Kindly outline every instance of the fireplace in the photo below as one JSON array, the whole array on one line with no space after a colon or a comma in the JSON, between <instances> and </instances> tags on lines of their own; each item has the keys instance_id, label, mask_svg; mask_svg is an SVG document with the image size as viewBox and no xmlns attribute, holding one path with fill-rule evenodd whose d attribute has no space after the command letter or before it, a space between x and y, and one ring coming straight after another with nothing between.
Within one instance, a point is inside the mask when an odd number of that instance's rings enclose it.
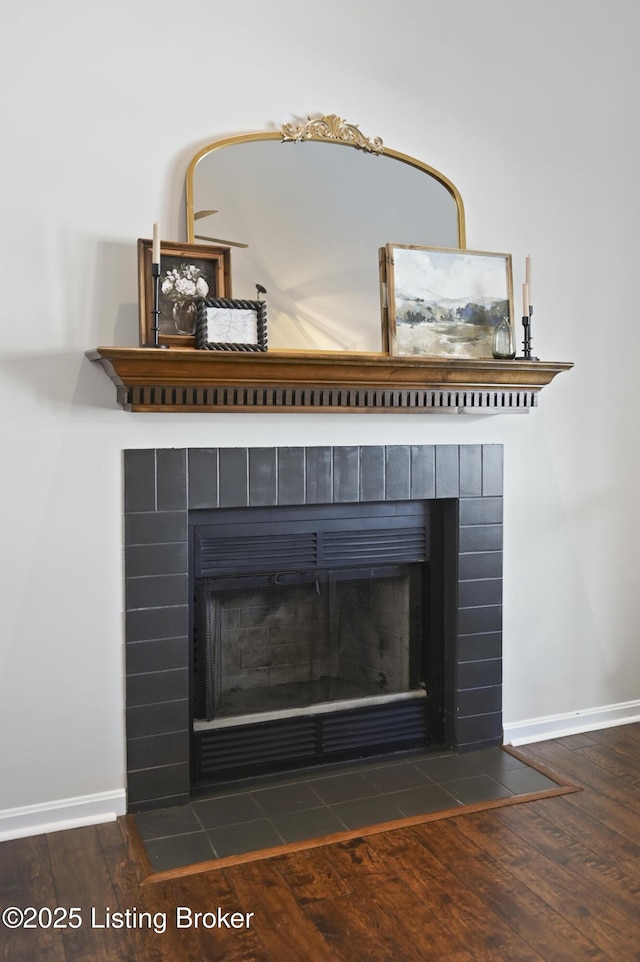
<instances>
[{"instance_id":1,"label":"fireplace","mask_svg":"<svg viewBox=\"0 0 640 962\"><path fill-rule=\"evenodd\" d=\"M368 446L364 447L259 448L126 450L125 455L127 754L129 811L138 811L186 802L194 788L224 777L414 747L430 742L466 751L501 743L502 449L499 445Z\"/></svg>"},{"instance_id":2,"label":"fireplace","mask_svg":"<svg viewBox=\"0 0 640 962\"><path fill-rule=\"evenodd\" d=\"M427 716L435 667L431 663L438 631L428 602L432 595L432 504L427 501L414 501L228 509L190 512L190 552L194 599L192 697L194 724L192 763L195 786L211 785L222 779L424 746L433 735Z\"/></svg>"}]
</instances>

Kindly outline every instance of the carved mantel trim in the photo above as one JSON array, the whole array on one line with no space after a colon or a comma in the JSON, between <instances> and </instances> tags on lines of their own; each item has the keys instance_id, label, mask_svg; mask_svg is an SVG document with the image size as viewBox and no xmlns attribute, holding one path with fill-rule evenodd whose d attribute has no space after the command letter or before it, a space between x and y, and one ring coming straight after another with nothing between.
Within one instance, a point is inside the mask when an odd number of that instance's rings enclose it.
<instances>
[{"instance_id":1,"label":"carved mantel trim","mask_svg":"<svg viewBox=\"0 0 640 962\"><path fill-rule=\"evenodd\" d=\"M526 412L537 405L539 391L559 373L573 368L573 363L513 360L394 357L384 354L273 352L251 354L170 349L165 351L141 348L100 347L86 353L89 359L99 363L117 387L117 400L126 411L204 412L219 411L356 412L471 413Z\"/></svg>"}]
</instances>

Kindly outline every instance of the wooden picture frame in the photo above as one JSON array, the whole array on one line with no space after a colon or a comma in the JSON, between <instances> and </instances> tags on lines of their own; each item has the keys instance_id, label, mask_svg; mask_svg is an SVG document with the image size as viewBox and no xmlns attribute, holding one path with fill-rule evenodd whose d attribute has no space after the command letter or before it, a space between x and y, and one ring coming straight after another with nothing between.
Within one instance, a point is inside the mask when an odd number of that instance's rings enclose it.
<instances>
[{"instance_id":1,"label":"wooden picture frame","mask_svg":"<svg viewBox=\"0 0 640 962\"><path fill-rule=\"evenodd\" d=\"M195 329L197 302L201 297L231 297L231 274L230 251L229 247L161 241L160 250L159 343L180 348L196 348ZM153 309L152 241L148 239L138 239L139 337L141 347L152 343ZM185 283L190 295L183 299L187 309L180 312L192 316L191 326L183 321L174 320L174 304L181 303L174 286L173 296L162 289L168 285L167 275L175 271L188 274L192 278L201 279L206 286L206 293L202 283L198 284L198 290L193 290L193 284ZM176 323L182 326L183 332L179 331Z\"/></svg>"},{"instance_id":2,"label":"wooden picture frame","mask_svg":"<svg viewBox=\"0 0 640 962\"><path fill-rule=\"evenodd\" d=\"M260 300L236 300L225 298L209 298L198 301L196 332L196 348L204 350L267 352L267 323L265 302Z\"/></svg>"},{"instance_id":3,"label":"wooden picture frame","mask_svg":"<svg viewBox=\"0 0 640 962\"><path fill-rule=\"evenodd\" d=\"M468 358L492 358L493 333L496 325L504 316L513 325L513 288L511 255L491 252L393 244L387 244L380 252L383 343L389 354L396 356Z\"/></svg>"}]
</instances>

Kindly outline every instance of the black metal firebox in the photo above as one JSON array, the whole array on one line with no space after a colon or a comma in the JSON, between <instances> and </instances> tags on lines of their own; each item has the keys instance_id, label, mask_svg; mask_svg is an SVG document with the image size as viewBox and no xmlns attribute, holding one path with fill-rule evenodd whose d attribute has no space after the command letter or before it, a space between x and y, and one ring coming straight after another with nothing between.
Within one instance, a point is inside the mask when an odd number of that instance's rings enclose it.
<instances>
[{"instance_id":1,"label":"black metal firebox","mask_svg":"<svg viewBox=\"0 0 640 962\"><path fill-rule=\"evenodd\" d=\"M431 520L438 509L426 501L194 512L190 518L193 583L193 780L198 787L221 779L423 746L442 729L433 715L442 709L442 695L433 691L441 682L441 640L437 637L443 614L433 606L435 570L431 552L439 554L438 525Z\"/></svg>"}]
</instances>

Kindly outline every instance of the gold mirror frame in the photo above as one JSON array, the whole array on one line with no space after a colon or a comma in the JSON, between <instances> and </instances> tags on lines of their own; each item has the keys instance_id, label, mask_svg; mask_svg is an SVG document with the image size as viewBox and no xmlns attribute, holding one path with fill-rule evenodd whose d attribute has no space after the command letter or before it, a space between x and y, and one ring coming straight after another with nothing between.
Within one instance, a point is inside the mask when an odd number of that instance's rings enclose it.
<instances>
[{"instance_id":1,"label":"gold mirror frame","mask_svg":"<svg viewBox=\"0 0 640 962\"><path fill-rule=\"evenodd\" d=\"M197 233L197 220L214 212L195 209L195 177L198 166L206 157L226 148L248 143L269 141L285 143L310 141L351 148L367 153L376 153L406 165L431 178L444 188L452 198L455 205L458 247L466 248L465 216L462 198L456 186L443 174L431 166L409 155L384 146L380 138L366 138L356 125L349 124L335 115L328 115L317 118L309 118L307 122L298 126L291 124L284 124L281 130L253 132L222 138L206 145L195 154L188 167L186 177L186 223L188 243L201 243L206 240L218 244L228 244L231 248L247 246L241 242L247 238L233 240L213 238ZM304 147L298 146L295 150L304 150ZM453 217L450 226L453 231Z\"/></svg>"}]
</instances>

